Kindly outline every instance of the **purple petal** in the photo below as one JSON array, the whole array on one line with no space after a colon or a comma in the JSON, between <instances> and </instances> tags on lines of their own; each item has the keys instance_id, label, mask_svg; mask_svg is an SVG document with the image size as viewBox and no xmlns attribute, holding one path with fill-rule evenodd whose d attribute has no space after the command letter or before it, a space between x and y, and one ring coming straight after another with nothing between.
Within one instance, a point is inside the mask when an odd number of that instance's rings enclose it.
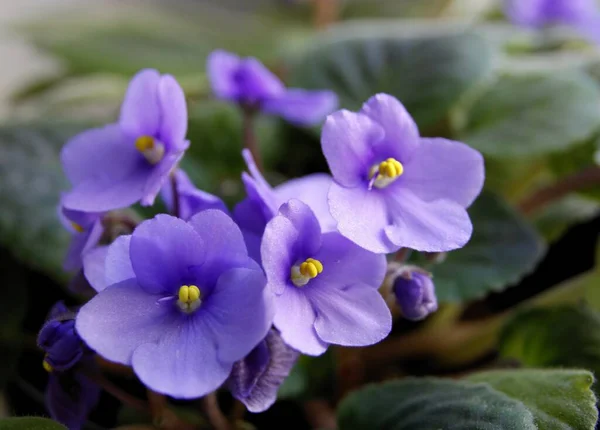
<instances>
[{"instance_id":1,"label":"purple petal","mask_svg":"<svg viewBox=\"0 0 600 430\"><path fill-rule=\"evenodd\" d=\"M105 281L107 286L115 284L130 279L135 278L136 276L131 263L130 252L131 235L123 235L125 236L120 236L110 245L106 256L105 267Z\"/></svg>"},{"instance_id":2,"label":"purple petal","mask_svg":"<svg viewBox=\"0 0 600 430\"><path fill-rule=\"evenodd\" d=\"M414 272L402 273L397 276L393 283L393 292L397 302L401 309L404 317L411 320L421 320L437 310L438 304L434 285L430 275L412 271Z\"/></svg>"},{"instance_id":3,"label":"purple petal","mask_svg":"<svg viewBox=\"0 0 600 430\"><path fill-rule=\"evenodd\" d=\"M184 144L187 131L188 119L187 106L185 96L183 90L173 76L169 75L162 75L158 83L158 97L160 108L160 127L159 132L160 140L168 145L170 151L182 151L188 148Z\"/></svg>"},{"instance_id":4,"label":"purple petal","mask_svg":"<svg viewBox=\"0 0 600 430\"><path fill-rule=\"evenodd\" d=\"M239 96L239 88L235 79L235 75L241 64L241 59L237 56L228 52L220 50L215 50L208 56L207 63L207 72L213 92L217 98L233 101L237 100Z\"/></svg>"},{"instance_id":5,"label":"purple petal","mask_svg":"<svg viewBox=\"0 0 600 430\"><path fill-rule=\"evenodd\" d=\"M281 295L277 296L275 303L276 311L273 324L280 332L283 339L288 345L304 354L311 355L320 355L326 351L328 344L322 341L318 336L313 325L316 319L316 314L309 300L303 291L295 287L290 287L285 289Z\"/></svg>"},{"instance_id":6,"label":"purple petal","mask_svg":"<svg viewBox=\"0 0 600 430\"><path fill-rule=\"evenodd\" d=\"M92 225L87 227L87 230L80 233L78 232L73 234L71 241L63 266L64 269L68 271L74 271L82 268L83 262L83 257L97 245L103 235L104 229L101 220L97 219Z\"/></svg>"},{"instance_id":7,"label":"purple petal","mask_svg":"<svg viewBox=\"0 0 600 430\"><path fill-rule=\"evenodd\" d=\"M359 283L378 288L382 285L387 268L387 263L385 255L370 252L350 241L336 232L332 232L323 235L321 248L315 256L323 265L323 272L308 284L305 289L327 289L332 285L348 285Z\"/></svg>"},{"instance_id":8,"label":"purple petal","mask_svg":"<svg viewBox=\"0 0 600 430\"><path fill-rule=\"evenodd\" d=\"M144 187L141 203L144 206L152 206L156 197L167 180L171 172L177 165L183 156L183 152L169 153L163 158L159 164L154 167L147 177L147 182ZM184 144L189 145L189 141Z\"/></svg>"},{"instance_id":9,"label":"purple petal","mask_svg":"<svg viewBox=\"0 0 600 430\"><path fill-rule=\"evenodd\" d=\"M137 284L135 280L128 280L108 287L93 298L79 310L76 320L76 329L78 333L89 347L108 360L127 365L131 364L131 358L135 349L143 344L156 342L170 330L174 330L180 324L181 316L170 303L158 303L157 300L163 296L149 294Z\"/></svg>"},{"instance_id":10,"label":"purple petal","mask_svg":"<svg viewBox=\"0 0 600 430\"><path fill-rule=\"evenodd\" d=\"M300 125L314 125L320 123L325 117L336 109L338 105L338 100L336 94L330 91L308 91L300 89L288 89L283 93L273 98L264 100L261 104L261 108L264 112L280 116L292 123Z\"/></svg>"},{"instance_id":11,"label":"purple petal","mask_svg":"<svg viewBox=\"0 0 600 430\"><path fill-rule=\"evenodd\" d=\"M386 303L377 290L369 286L360 284L355 284L343 289L321 289L315 288L310 290L310 296L316 308L317 316L314 326L319 338L324 342L347 346L367 346L378 342L387 336L391 330L391 315Z\"/></svg>"},{"instance_id":12,"label":"purple petal","mask_svg":"<svg viewBox=\"0 0 600 430\"><path fill-rule=\"evenodd\" d=\"M286 288L290 283L290 272L292 267L298 258L295 251L295 245L300 239L299 233L290 220L282 216L276 216L267 225L261 243L261 259L268 283L268 288L276 294L282 294Z\"/></svg>"},{"instance_id":13,"label":"purple petal","mask_svg":"<svg viewBox=\"0 0 600 430\"><path fill-rule=\"evenodd\" d=\"M132 79L126 92L124 100L122 104L119 122L121 126L130 137L136 138L143 135L156 136L158 132L161 121L161 108L158 94L161 77L158 71L151 69L144 69L137 73Z\"/></svg>"},{"instance_id":14,"label":"purple petal","mask_svg":"<svg viewBox=\"0 0 600 430\"><path fill-rule=\"evenodd\" d=\"M144 385L157 392L181 399L190 399L200 397L217 389L227 378L231 370L232 363L221 363L217 358L217 351L215 342L209 329L201 319L197 318L172 326L166 330L158 343L145 343L135 350L132 361L133 369Z\"/></svg>"},{"instance_id":15,"label":"purple petal","mask_svg":"<svg viewBox=\"0 0 600 430\"><path fill-rule=\"evenodd\" d=\"M205 243L193 227L181 219L167 215L158 215L154 218L146 221L137 227L131 237L130 250L131 264L141 287L149 293L154 294L159 293L176 294L181 285L185 285L192 267L202 265L205 260Z\"/></svg>"},{"instance_id":16,"label":"purple petal","mask_svg":"<svg viewBox=\"0 0 600 430\"><path fill-rule=\"evenodd\" d=\"M398 248L389 241L384 233L384 229L388 224L388 211L385 196L378 190L370 190L366 188L346 188L334 183L331 187L329 193L329 202L331 214L338 223L337 228L342 235L358 245L370 251L378 253L389 253Z\"/></svg>"},{"instance_id":17,"label":"purple petal","mask_svg":"<svg viewBox=\"0 0 600 430\"><path fill-rule=\"evenodd\" d=\"M293 245L297 253L297 257L304 259L308 258L315 254L319 249L321 245L321 231L319 223L315 215L309 206L297 199L293 199L279 207L279 215L288 219L299 234L299 240Z\"/></svg>"},{"instance_id":18,"label":"purple petal","mask_svg":"<svg viewBox=\"0 0 600 430\"><path fill-rule=\"evenodd\" d=\"M266 282L263 273L259 270L240 268L230 270L221 275L215 288L202 305L202 318L210 328L217 343L218 359L224 363L232 363L243 358L265 337L272 323L274 313L273 296L265 287Z\"/></svg>"},{"instance_id":19,"label":"purple petal","mask_svg":"<svg viewBox=\"0 0 600 430\"><path fill-rule=\"evenodd\" d=\"M238 94L240 101L251 104L258 103L268 98L272 98L281 94L285 91L285 87L277 77L259 61L254 58L250 57L242 60L235 78L239 86Z\"/></svg>"},{"instance_id":20,"label":"purple petal","mask_svg":"<svg viewBox=\"0 0 600 430\"><path fill-rule=\"evenodd\" d=\"M106 266L106 257L108 252L109 246L100 246L85 255L83 259L83 269L85 277L90 285L98 292L103 290L107 287L105 270ZM127 261L129 261L128 254L127 256Z\"/></svg>"},{"instance_id":21,"label":"purple petal","mask_svg":"<svg viewBox=\"0 0 600 430\"><path fill-rule=\"evenodd\" d=\"M420 199L408 190L403 189L396 192L390 191L388 195L389 208L395 224L385 227L385 233L390 241L395 245L390 251L405 247L420 251L431 252L442 252L460 248L466 244L471 237L472 225L467 212L462 206L449 200L439 200L428 202Z\"/></svg>"},{"instance_id":22,"label":"purple petal","mask_svg":"<svg viewBox=\"0 0 600 430\"><path fill-rule=\"evenodd\" d=\"M346 110L342 110L329 115L323 127L321 139L322 150L324 154L335 181L343 186L352 187L367 182L374 158L373 146L379 142L384 136L384 131L378 124L365 115L354 113Z\"/></svg>"},{"instance_id":23,"label":"purple petal","mask_svg":"<svg viewBox=\"0 0 600 430\"><path fill-rule=\"evenodd\" d=\"M322 232L335 231L337 223L330 214L327 196L330 187L333 181L330 175L318 173L290 180L274 188L274 192L279 202L286 202L292 199L297 199L308 205L318 219Z\"/></svg>"},{"instance_id":24,"label":"purple petal","mask_svg":"<svg viewBox=\"0 0 600 430\"><path fill-rule=\"evenodd\" d=\"M78 430L82 428L86 422L89 414L95 407L99 400L101 391L100 387L83 374L78 372L71 372L67 373L50 373L46 393L46 403L51 416L55 420L66 426L70 430Z\"/></svg>"},{"instance_id":25,"label":"purple petal","mask_svg":"<svg viewBox=\"0 0 600 430\"><path fill-rule=\"evenodd\" d=\"M368 117L383 128L385 134L385 138L379 142L375 149L378 154L380 159L375 161L382 161L388 157L392 157L401 162L405 163L409 161L413 153L419 145L419 132L417 126L412 118L400 101L390 95L381 93L370 98L362 107L360 113Z\"/></svg>"},{"instance_id":26,"label":"purple petal","mask_svg":"<svg viewBox=\"0 0 600 430\"><path fill-rule=\"evenodd\" d=\"M514 24L529 27L539 27L545 24L546 18L544 12L544 7L548 0L530 0L526 1L520 0L505 0L504 5L505 13Z\"/></svg>"},{"instance_id":27,"label":"purple petal","mask_svg":"<svg viewBox=\"0 0 600 430\"><path fill-rule=\"evenodd\" d=\"M408 189L421 199L427 201L442 199L451 200L467 208L481 192L485 176L483 158L479 152L462 143L439 138L437 139L422 139L421 144L415 152L409 163L404 166L404 174L396 181L404 187Z\"/></svg>"},{"instance_id":28,"label":"purple petal","mask_svg":"<svg viewBox=\"0 0 600 430\"><path fill-rule=\"evenodd\" d=\"M269 364L270 356L269 348L265 337L245 358L234 364L228 383L235 398L245 398L250 395L255 386L266 370ZM267 337L274 331L270 330Z\"/></svg>"}]
</instances>

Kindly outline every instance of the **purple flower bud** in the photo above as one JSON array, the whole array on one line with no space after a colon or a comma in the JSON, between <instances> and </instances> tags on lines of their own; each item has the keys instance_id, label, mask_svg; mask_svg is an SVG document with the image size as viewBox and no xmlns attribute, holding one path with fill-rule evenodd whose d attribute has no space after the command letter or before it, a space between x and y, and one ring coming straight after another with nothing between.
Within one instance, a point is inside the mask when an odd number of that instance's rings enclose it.
<instances>
[{"instance_id":1,"label":"purple flower bud","mask_svg":"<svg viewBox=\"0 0 600 430\"><path fill-rule=\"evenodd\" d=\"M420 320L425 318L431 313L435 312L438 307L434 284L430 275L417 271L405 271L397 276L393 283L393 290L396 300L402 311L405 318L412 320Z\"/></svg>"},{"instance_id":2,"label":"purple flower bud","mask_svg":"<svg viewBox=\"0 0 600 430\"><path fill-rule=\"evenodd\" d=\"M278 389L290 372L299 356L298 352L285 344L278 332L272 329L264 340L255 347L248 356L234 364L233 369L228 381L229 388L233 396L245 404L250 412L261 412L267 409L276 401Z\"/></svg>"},{"instance_id":3,"label":"purple flower bud","mask_svg":"<svg viewBox=\"0 0 600 430\"><path fill-rule=\"evenodd\" d=\"M38 344L46 353L44 361L44 367L49 371L64 371L69 369L75 365L82 357L84 350L84 345L81 339L75 331L75 313L69 311L63 303L59 301L52 309L50 318L42 327L38 336Z\"/></svg>"}]
</instances>

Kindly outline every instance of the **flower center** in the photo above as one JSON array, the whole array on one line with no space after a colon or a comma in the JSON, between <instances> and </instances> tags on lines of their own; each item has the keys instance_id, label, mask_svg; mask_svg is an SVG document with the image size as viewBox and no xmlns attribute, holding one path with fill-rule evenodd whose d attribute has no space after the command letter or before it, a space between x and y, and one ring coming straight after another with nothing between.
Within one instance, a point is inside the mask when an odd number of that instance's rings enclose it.
<instances>
[{"instance_id":1,"label":"flower center","mask_svg":"<svg viewBox=\"0 0 600 430\"><path fill-rule=\"evenodd\" d=\"M84 229L81 225L74 222L71 222L71 225L76 232L81 233L85 230Z\"/></svg>"},{"instance_id":2,"label":"flower center","mask_svg":"<svg viewBox=\"0 0 600 430\"><path fill-rule=\"evenodd\" d=\"M397 178L403 174L404 170L403 165L397 160L393 158L388 158L387 160L375 165L371 168L369 178L370 178L369 189L371 189L373 185L378 188L383 188L394 182Z\"/></svg>"},{"instance_id":3,"label":"flower center","mask_svg":"<svg viewBox=\"0 0 600 430\"><path fill-rule=\"evenodd\" d=\"M202 303L201 298L201 293L198 287L194 285L184 285L179 288L178 296L177 305L183 312L190 313L196 310Z\"/></svg>"},{"instance_id":4,"label":"flower center","mask_svg":"<svg viewBox=\"0 0 600 430\"><path fill-rule=\"evenodd\" d=\"M299 265L294 265L291 269L291 280L294 285L298 287L302 287L306 285L310 280L318 276L323 271L323 267L322 263L318 260L312 258L308 258L308 259Z\"/></svg>"},{"instance_id":5,"label":"flower center","mask_svg":"<svg viewBox=\"0 0 600 430\"><path fill-rule=\"evenodd\" d=\"M154 165L160 162L164 156L165 148L163 144L157 140L150 136L145 135L137 138L135 142L135 146L138 151L143 155L150 164Z\"/></svg>"}]
</instances>

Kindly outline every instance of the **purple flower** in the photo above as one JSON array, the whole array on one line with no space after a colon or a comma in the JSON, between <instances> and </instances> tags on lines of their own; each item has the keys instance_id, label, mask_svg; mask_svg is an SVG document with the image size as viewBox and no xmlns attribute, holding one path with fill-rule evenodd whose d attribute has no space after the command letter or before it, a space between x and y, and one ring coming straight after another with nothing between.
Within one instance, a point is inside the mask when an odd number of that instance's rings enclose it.
<instances>
[{"instance_id":1,"label":"purple flower","mask_svg":"<svg viewBox=\"0 0 600 430\"><path fill-rule=\"evenodd\" d=\"M179 217L185 220L187 220L200 211L208 209L217 209L222 211L228 213L228 210L224 203L219 197L203 191L196 188L187 175L183 170L179 169L174 173L179 204ZM165 183L161 191L161 196L171 214L174 210L173 188L170 181Z\"/></svg>"},{"instance_id":2,"label":"purple flower","mask_svg":"<svg viewBox=\"0 0 600 430\"><path fill-rule=\"evenodd\" d=\"M187 109L183 91L171 75L161 75L155 70L148 69L140 72L132 79L122 104L119 122L86 131L72 138L62 150L61 157L64 170L73 187L63 200L64 206L69 209L87 212L99 212L126 207L138 201L143 205L151 205L170 172L176 165L189 145L185 138L187 127Z\"/></svg>"},{"instance_id":3,"label":"purple flower","mask_svg":"<svg viewBox=\"0 0 600 430\"><path fill-rule=\"evenodd\" d=\"M234 363L247 355L266 335L273 318L272 295L266 290L264 274L247 253L242 234L231 218L220 210L206 210L194 216L187 222L169 215L160 215L139 225L131 236L120 236L104 253L104 270L88 271L88 280L100 293L80 309L75 328L87 344L106 359L131 366L142 382L153 390L178 398L196 398L213 391L227 379Z\"/></svg>"},{"instance_id":4,"label":"purple flower","mask_svg":"<svg viewBox=\"0 0 600 430\"><path fill-rule=\"evenodd\" d=\"M388 307L378 291L386 272L386 261L385 256L369 252L349 241L336 232L322 234L317 218L307 205L298 200L291 200L279 208L279 214L267 224L261 247L261 255L269 289L276 294L274 324L287 344L305 354L318 355L324 352L330 343L348 346L361 346L373 344L386 337L391 328L391 317Z\"/></svg>"},{"instance_id":5,"label":"purple flower","mask_svg":"<svg viewBox=\"0 0 600 430\"><path fill-rule=\"evenodd\" d=\"M213 91L217 98L238 103L248 109L258 109L266 113L282 117L290 122L302 125L312 125L320 122L323 118L337 107L337 96L332 91L308 91L300 89L286 89L282 82L261 63L256 58L241 58L231 53L220 50L215 50L209 55L207 63L208 74Z\"/></svg>"},{"instance_id":6,"label":"purple flower","mask_svg":"<svg viewBox=\"0 0 600 430\"><path fill-rule=\"evenodd\" d=\"M293 179L273 188L268 184L258 169L249 150L245 149L242 154L250 173L242 172L242 179L248 196L234 208L233 217L242 230L250 254L255 260L260 261L260 244L266 224L276 215L281 205L293 198L301 201L308 205L316 215L323 232L335 231L336 223L329 211L327 200L327 193L332 183L330 175L320 173L308 175L300 178Z\"/></svg>"},{"instance_id":7,"label":"purple flower","mask_svg":"<svg viewBox=\"0 0 600 430\"><path fill-rule=\"evenodd\" d=\"M100 240L104 231L102 223L103 213L90 213L72 210L65 208L63 203L64 195L59 208L59 218L64 227L72 233L71 241L67 254L63 263L63 268L68 271L74 271L82 268L82 258L84 254L94 248Z\"/></svg>"},{"instance_id":8,"label":"purple flower","mask_svg":"<svg viewBox=\"0 0 600 430\"><path fill-rule=\"evenodd\" d=\"M423 251L446 251L462 247L471 238L472 226L466 209L481 191L484 179L484 163L480 153L462 143L439 138L421 138L416 125L402 104L390 95L378 94L367 101L358 113L341 110L329 116L324 126L321 139L323 151L333 175L334 182L329 191L329 208L340 233L365 249L380 253L389 253L405 247Z\"/></svg>"},{"instance_id":9,"label":"purple flower","mask_svg":"<svg viewBox=\"0 0 600 430\"><path fill-rule=\"evenodd\" d=\"M438 306L434 284L431 278L431 275L417 268L405 268L400 270L393 282L393 293L397 302L400 307L405 318L412 320L421 320L437 310Z\"/></svg>"},{"instance_id":10,"label":"purple flower","mask_svg":"<svg viewBox=\"0 0 600 430\"><path fill-rule=\"evenodd\" d=\"M96 370L92 355L76 332L75 327L75 313L67 308L62 302L58 302L51 310L47 321L42 328L38 336L38 345L46 352L43 364L45 369L50 373L46 393L46 403L52 418L67 426L71 430L79 430L85 422L90 411L94 408L98 401L100 393L100 387L90 380L87 374Z\"/></svg>"},{"instance_id":11,"label":"purple flower","mask_svg":"<svg viewBox=\"0 0 600 430\"><path fill-rule=\"evenodd\" d=\"M261 412L266 410L276 401L278 389L287 377L299 357L299 353L285 344L276 330L271 329L266 338L255 347L248 356L234 364L233 369L228 381L229 389L234 397L244 403L250 412Z\"/></svg>"}]
</instances>

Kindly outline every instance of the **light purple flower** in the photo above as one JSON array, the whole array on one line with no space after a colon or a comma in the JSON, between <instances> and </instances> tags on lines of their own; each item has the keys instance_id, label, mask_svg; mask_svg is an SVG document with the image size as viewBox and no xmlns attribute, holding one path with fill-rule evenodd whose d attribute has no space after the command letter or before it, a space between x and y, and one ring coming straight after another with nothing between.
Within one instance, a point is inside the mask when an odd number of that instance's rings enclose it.
<instances>
[{"instance_id":1,"label":"light purple flower","mask_svg":"<svg viewBox=\"0 0 600 430\"><path fill-rule=\"evenodd\" d=\"M234 397L244 403L250 412L261 412L266 410L276 401L278 389L287 377L299 357L299 353L287 345L276 330L271 329L266 338L255 347L250 354L240 361L235 363L228 381L229 389Z\"/></svg>"},{"instance_id":2,"label":"light purple flower","mask_svg":"<svg viewBox=\"0 0 600 430\"><path fill-rule=\"evenodd\" d=\"M185 138L187 127L187 107L183 91L171 75L161 75L155 70L146 69L140 72L132 79L122 104L119 122L86 131L72 138L62 150L61 159L64 170L74 188L65 196L63 203L66 208L86 212L99 212L126 207L139 201L144 205L151 205L169 174L176 165L189 145Z\"/></svg>"},{"instance_id":3,"label":"light purple flower","mask_svg":"<svg viewBox=\"0 0 600 430\"><path fill-rule=\"evenodd\" d=\"M429 252L447 251L462 247L471 237L472 226L466 209L481 191L484 179L484 163L480 153L462 143L439 138L422 138L415 123L402 104L393 97L385 94L378 94L367 101L358 113L342 110L328 116L322 132L322 148L335 181L329 191L329 207L340 233L355 243L373 252L388 253L403 247Z\"/></svg>"},{"instance_id":4,"label":"light purple flower","mask_svg":"<svg viewBox=\"0 0 600 430\"><path fill-rule=\"evenodd\" d=\"M242 230L250 255L260 262L260 244L266 224L276 215L281 205L291 199L297 199L308 205L316 215L323 232L335 231L336 223L330 214L327 199L327 193L332 183L331 176L321 173L313 174L287 181L274 188L268 184L258 169L249 150L245 149L242 154L250 173L242 172L242 179L248 196L234 208L233 217Z\"/></svg>"},{"instance_id":5,"label":"light purple flower","mask_svg":"<svg viewBox=\"0 0 600 430\"><path fill-rule=\"evenodd\" d=\"M102 223L103 213L90 213L67 209L63 205L64 195L59 208L59 218L64 227L72 234L71 242L63 264L63 268L68 271L75 271L81 269L83 256L97 245L103 235L104 229Z\"/></svg>"},{"instance_id":6,"label":"light purple flower","mask_svg":"<svg viewBox=\"0 0 600 430\"><path fill-rule=\"evenodd\" d=\"M185 220L189 219L198 212L208 209L217 209L222 211L228 213L228 209L222 200L216 196L196 188L187 175L183 170L179 169L174 173L179 204L179 217ZM173 188L170 180L163 185L161 192L161 196L168 210L173 213L174 209Z\"/></svg>"},{"instance_id":7,"label":"light purple flower","mask_svg":"<svg viewBox=\"0 0 600 430\"><path fill-rule=\"evenodd\" d=\"M400 307L405 318L412 320L419 320L423 319L433 312L437 311L438 305L434 284L430 274L417 268L406 267L400 270L393 282L393 293L397 302Z\"/></svg>"},{"instance_id":8,"label":"light purple flower","mask_svg":"<svg viewBox=\"0 0 600 430\"><path fill-rule=\"evenodd\" d=\"M319 123L324 117L335 109L338 103L337 96L332 91L310 91L299 89L286 89L282 82L261 63L256 58L241 58L231 53L220 50L215 50L209 55L207 63L208 74L213 91L217 98L238 103L247 109L255 109L282 117L290 122L302 125L311 125Z\"/></svg>"},{"instance_id":9,"label":"light purple flower","mask_svg":"<svg viewBox=\"0 0 600 430\"><path fill-rule=\"evenodd\" d=\"M322 354L330 344L349 346L361 346L373 344L386 337L391 328L391 317L388 307L378 291L386 272L386 261L385 256L367 251L354 244L336 232L322 234L317 218L307 205L298 200L291 200L279 208L279 214L267 224L261 247L262 262L267 277L268 287L276 296L275 327L279 330L284 341L293 348L305 354L316 355Z\"/></svg>"},{"instance_id":10,"label":"light purple flower","mask_svg":"<svg viewBox=\"0 0 600 430\"><path fill-rule=\"evenodd\" d=\"M202 396L217 389L228 377L234 363L247 355L267 334L273 318L272 294L266 290L264 274L253 260L248 257L242 234L231 218L220 210L204 210L187 221L167 215L160 215L139 225L131 236L120 236L104 253L98 252L98 260L104 259L104 271L96 260L96 270L87 271L88 280L100 293L80 309L75 328L87 344L106 359L131 366L142 382L151 389L178 398L193 398Z\"/></svg>"}]
</instances>

